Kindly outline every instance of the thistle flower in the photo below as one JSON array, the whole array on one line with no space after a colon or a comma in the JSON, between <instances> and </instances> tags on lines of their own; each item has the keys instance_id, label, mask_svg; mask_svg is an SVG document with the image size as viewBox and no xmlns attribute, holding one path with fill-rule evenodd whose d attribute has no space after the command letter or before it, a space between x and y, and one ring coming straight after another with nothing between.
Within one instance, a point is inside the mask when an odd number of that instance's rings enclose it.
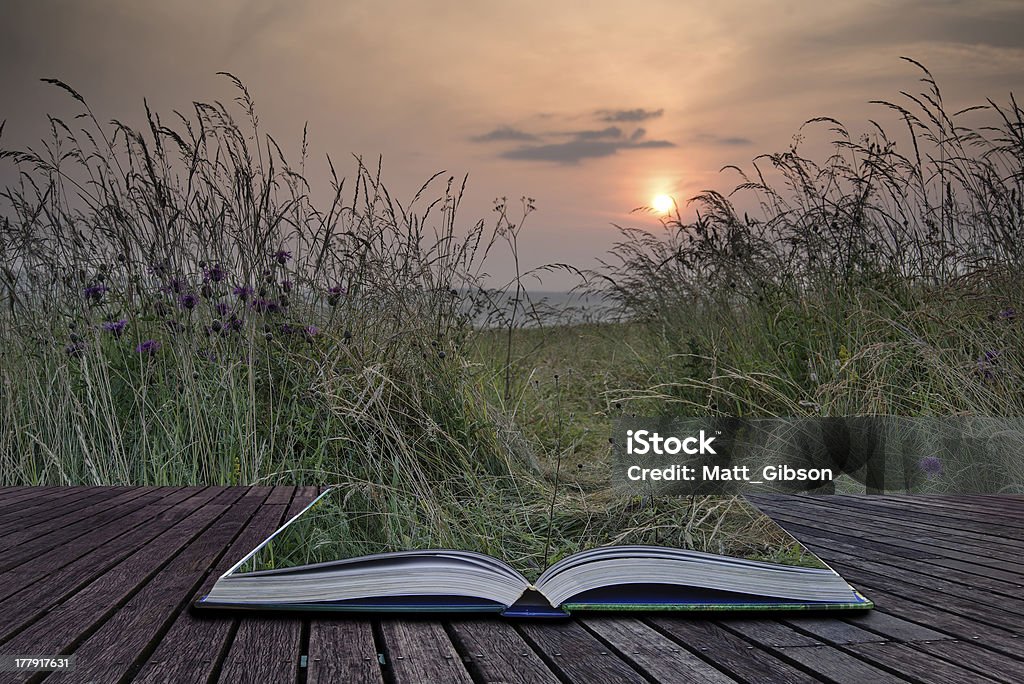
<instances>
[{"instance_id":1,"label":"thistle flower","mask_svg":"<svg viewBox=\"0 0 1024 684\"><path fill-rule=\"evenodd\" d=\"M929 480L941 475L943 471L943 465L941 459L935 456L923 457L919 462L919 467L921 471L925 473Z\"/></svg>"},{"instance_id":2,"label":"thistle flower","mask_svg":"<svg viewBox=\"0 0 1024 684\"><path fill-rule=\"evenodd\" d=\"M995 368L998 363L998 359L1002 352L995 350L988 350L977 359L977 368L978 372L985 381L993 381L996 379Z\"/></svg>"},{"instance_id":3,"label":"thistle flower","mask_svg":"<svg viewBox=\"0 0 1024 684\"><path fill-rule=\"evenodd\" d=\"M320 330L317 326L313 325L309 325L304 328L304 332L307 339L312 339L320 334Z\"/></svg>"},{"instance_id":4,"label":"thistle flower","mask_svg":"<svg viewBox=\"0 0 1024 684\"><path fill-rule=\"evenodd\" d=\"M178 298L178 302L181 307L188 310L194 309L198 302L198 299L196 295L192 293L185 293Z\"/></svg>"},{"instance_id":5,"label":"thistle flower","mask_svg":"<svg viewBox=\"0 0 1024 684\"><path fill-rule=\"evenodd\" d=\"M116 321L110 321L104 322L102 326L103 330L112 334L116 338L120 338L126 328L127 320L122 318Z\"/></svg>"},{"instance_id":6,"label":"thistle flower","mask_svg":"<svg viewBox=\"0 0 1024 684\"><path fill-rule=\"evenodd\" d=\"M217 283L225 280L227 274L220 264L215 264L204 270L204 281Z\"/></svg>"},{"instance_id":7,"label":"thistle flower","mask_svg":"<svg viewBox=\"0 0 1024 684\"><path fill-rule=\"evenodd\" d=\"M280 249L272 255L278 264L283 265L287 263L291 259L292 253L283 249Z\"/></svg>"},{"instance_id":8,"label":"thistle flower","mask_svg":"<svg viewBox=\"0 0 1024 684\"><path fill-rule=\"evenodd\" d=\"M162 346L158 340L152 339L148 339L139 344L136 348L136 352L144 355L153 356Z\"/></svg>"},{"instance_id":9,"label":"thistle flower","mask_svg":"<svg viewBox=\"0 0 1024 684\"><path fill-rule=\"evenodd\" d=\"M241 300L245 301L253 294L253 290L250 286L244 285L234 287L233 292L234 295Z\"/></svg>"},{"instance_id":10,"label":"thistle flower","mask_svg":"<svg viewBox=\"0 0 1024 684\"><path fill-rule=\"evenodd\" d=\"M1017 313L1014 307L1009 307L1003 309L998 312L997 316L1000 320L1004 320L1009 321L1015 320Z\"/></svg>"},{"instance_id":11,"label":"thistle flower","mask_svg":"<svg viewBox=\"0 0 1024 684\"><path fill-rule=\"evenodd\" d=\"M278 305L275 301L262 298L252 300L252 308L257 311L263 313L276 313L280 310Z\"/></svg>"},{"instance_id":12,"label":"thistle flower","mask_svg":"<svg viewBox=\"0 0 1024 684\"><path fill-rule=\"evenodd\" d=\"M109 291L109 288L102 284L97 283L86 287L83 291L83 295L87 300L91 300L95 302L99 302L105 293Z\"/></svg>"},{"instance_id":13,"label":"thistle flower","mask_svg":"<svg viewBox=\"0 0 1024 684\"><path fill-rule=\"evenodd\" d=\"M347 293L346 288L339 284L337 284L327 289L328 295L328 304L333 307L337 305L341 296Z\"/></svg>"},{"instance_id":14,"label":"thistle flower","mask_svg":"<svg viewBox=\"0 0 1024 684\"><path fill-rule=\"evenodd\" d=\"M284 280L279 284L284 292L290 292L292 288L292 282L289 280Z\"/></svg>"},{"instance_id":15,"label":"thistle flower","mask_svg":"<svg viewBox=\"0 0 1024 684\"><path fill-rule=\"evenodd\" d=\"M75 341L65 347L65 352L69 357L78 358L83 357L86 347L84 343L80 341Z\"/></svg>"},{"instance_id":16,"label":"thistle flower","mask_svg":"<svg viewBox=\"0 0 1024 684\"><path fill-rule=\"evenodd\" d=\"M188 284L186 281L176 277L172 277L166 282L165 291L172 294L180 294L188 289Z\"/></svg>"},{"instance_id":17,"label":"thistle flower","mask_svg":"<svg viewBox=\"0 0 1024 684\"><path fill-rule=\"evenodd\" d=\"M215 309L219 315L223 317L228 315L230 313L231 309L230 305L223 302L219 302L215 305Z\"/></svg>"}]
</instances>

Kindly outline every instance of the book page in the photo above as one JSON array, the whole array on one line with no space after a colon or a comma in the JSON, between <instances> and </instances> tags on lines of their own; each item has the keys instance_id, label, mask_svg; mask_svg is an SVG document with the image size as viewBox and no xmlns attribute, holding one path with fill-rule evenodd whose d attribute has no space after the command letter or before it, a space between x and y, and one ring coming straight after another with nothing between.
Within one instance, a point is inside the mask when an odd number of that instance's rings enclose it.
<instances>
[{"instance_id":1,"label":"book page","mask_svg":"<svg viewBox=\"0 0 1024 684\"><path fill-rule=\"evenodd\" d=\"M374 490L353 485L333 487L234 570L238 573L294 567L380 553L444 548L477 552L502 560L533 582L548 565L577 552L608 545L657 545L789 565L826 567L781 527L741 497L611 497L604 491L590 492L568 488L558 493L552 514L549 502L532 498L509 502L504 514L495 510L495 501L467 500L441 514L399 498L386 501L366 494ZM515 489L500 492L506 497L513 497Z\"/></svg>"}]
</instances>

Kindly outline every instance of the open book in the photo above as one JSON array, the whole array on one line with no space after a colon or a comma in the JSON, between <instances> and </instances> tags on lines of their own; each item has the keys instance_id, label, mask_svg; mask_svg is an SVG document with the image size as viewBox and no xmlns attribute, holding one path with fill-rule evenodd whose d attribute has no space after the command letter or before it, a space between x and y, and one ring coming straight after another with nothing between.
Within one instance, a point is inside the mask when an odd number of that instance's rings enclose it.
<instances>
[{"instance_id":1,"label":"open book","mask_svg":"<svg viewBox=\"0 0 1024 684\"><path fill-rule=\"evenodd\" d=\"M671 611L868 609L873 604L786 534L799 551L799 564L748 559L678 548L635 544L601 546L569 554L546 568L534 581L508 563L485 554L463 550L429 549L378 553L324 561L337 551L329 536L338 532L324 521L330 519L329 490L221 576L195 607L273 610L427 612L495 612L510 616L563 616L572 611L616 611L649 610Z\"/></svg>"}]
</instances>

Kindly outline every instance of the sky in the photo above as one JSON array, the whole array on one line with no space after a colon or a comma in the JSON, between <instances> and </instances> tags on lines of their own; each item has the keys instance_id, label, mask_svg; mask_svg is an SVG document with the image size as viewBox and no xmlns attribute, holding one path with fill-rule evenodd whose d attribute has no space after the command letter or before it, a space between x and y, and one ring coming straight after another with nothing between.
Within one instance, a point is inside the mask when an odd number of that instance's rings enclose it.
<instances>
[{"instance_id":1,"label":"sky","mask_svg":"<svg viewBox=\"0 0 1024 684\"><path fill-rule=\"evenodd\" d=\"M245 82L256 101L262 127L297 157L303 126L308 122L312 162L306 167L314 188L327 189L326 152L346 176L355 171L354 155L383 160L384 180L395 196L407 199L437 170L470 177L460 221L493 220L493 199L535 197L537 209L524 226L520 248L526 268L558 261L591 268L618 238L614 224L658 229L651 213L630 213L664 192L681 203L705 189L729 190L737 179L719 172L727 163L748 167L755 155L786 150L803 121L816 116L834 116L856 130L866 130L868 118L886 119L873 99L898 99L900 89L917 92L919 72L898 58L906 55L926 64L938 80L951 110L985 102L986 96L1003 103L1024 84L1024 5L1021 0L772 0L522 1L307 0L0 0L0 120L6 119L2 147L25 147L46 133L46 115L76 112L66 95L38 79L59 77L84 95L101 120L141 121L144 97L155 111L187 110L193 100L231 100L232 84L215 72L229 71ZM552 275L534 288L563 289L575 283L569 276ZM497 282L511 273L508 259L489 267Z\"/></svg>"}]
</instances>

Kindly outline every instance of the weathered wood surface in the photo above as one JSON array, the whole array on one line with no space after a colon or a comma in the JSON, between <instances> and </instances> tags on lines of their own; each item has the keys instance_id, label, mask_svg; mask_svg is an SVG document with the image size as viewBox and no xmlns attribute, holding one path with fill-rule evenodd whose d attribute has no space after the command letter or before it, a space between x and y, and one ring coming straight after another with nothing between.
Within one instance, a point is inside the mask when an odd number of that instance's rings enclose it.
<instances>
[{"instance_id":1,"label":"weathered wood surface","mask_svg":"<svg viewBox=\"0 0 1024 684\"><path fill-rule=\"evenodd\" d=\"M35 655L75 654L76 670L68 673L0 673L0 682L289 682L302 683L547 682L1024 682L1024 496L759 497L753 501L876 602L876 610L860 615L694 617L662 615L584 616L561 623L459 617L423 619L237 615L203 617L188 608L228 567L309 502L318 490L304 487L80 488L0 488L0 654Z\"/></svg>"}]
</instances>

